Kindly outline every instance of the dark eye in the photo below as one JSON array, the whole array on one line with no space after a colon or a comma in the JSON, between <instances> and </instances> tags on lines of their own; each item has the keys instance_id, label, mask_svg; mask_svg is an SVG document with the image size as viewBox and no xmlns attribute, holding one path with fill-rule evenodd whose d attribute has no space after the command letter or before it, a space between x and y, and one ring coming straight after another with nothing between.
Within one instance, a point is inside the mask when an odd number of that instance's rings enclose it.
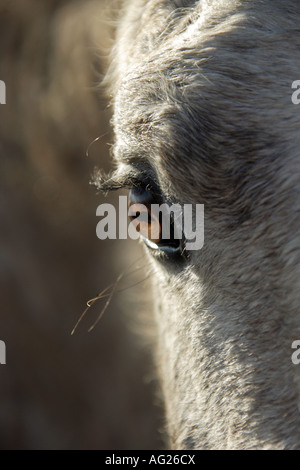
<instances>
[{"instance_id":1,"label":"dark eye","mask_svg":"<svg viewBox=\"0 0 300 470\"><path fill-rule=\"evenodd\" d=\"M182 240L177 237L175 239L174 224L170 215L168 216L162 211L156 210L161 203L158 197L149 190L139 187L135 187L130 190L129 197L129 205L128 214L131 221L135 228L143 239L148 247L154 250L160 250L170 254L173 253L180 253L182 250ZM163 237L167 230L168 236L164 238ZM170 225L166 231L166 224Z\"/></svg>"}]
</instances>

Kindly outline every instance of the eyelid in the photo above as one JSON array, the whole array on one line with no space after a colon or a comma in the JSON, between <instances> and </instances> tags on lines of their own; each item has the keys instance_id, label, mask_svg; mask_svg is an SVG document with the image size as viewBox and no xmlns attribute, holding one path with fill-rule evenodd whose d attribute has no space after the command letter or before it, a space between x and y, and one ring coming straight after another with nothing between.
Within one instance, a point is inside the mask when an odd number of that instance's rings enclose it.
<instances>
[{"instance_id":1,"label":"eyelid","mask_svg":"<svg viewBox=\"0 0 300 470\"><path fill-rule=\"evenodd\" d=\"M123 168L122 171L117 170L109 174L104 174L100 169L95 169L92 177L91 184L95 185L100 191L107 192L114 191L127 188L128 189L135 187L141 187L148 190L153 192L153 194L161 195L158 186L149 175L150 174L142 171L131 170L127 169L126 173Z\"/></svg>"},{"instance_id":2,"label":"eyelid","mask_svg":"<svg viewBox=\"0 0 300 470\"><path fill-rule=\"evenodd\" d=\"M123 188L140 187L150 190L156 193L160 191L157 183L157 177L151 166L148 164L137 161L133 163L122 164L119 168L116 173L116 177L122 182Z\"/></svg>"},{"instance_id":3,"label":"eyelid","mask_svg":"<svg viewBox=\"0 0 300 470\"><path fill-rule=\"evenodd\" d=\"M131 182L130 186L127 185L127 187L139 187L147 191L153 192L151 193L156 196L161 196L161 192L158 187L158 186L149 176L149 175L142 174L140 175L131 176L129 181Z\"/></svg>"}]
</instances>

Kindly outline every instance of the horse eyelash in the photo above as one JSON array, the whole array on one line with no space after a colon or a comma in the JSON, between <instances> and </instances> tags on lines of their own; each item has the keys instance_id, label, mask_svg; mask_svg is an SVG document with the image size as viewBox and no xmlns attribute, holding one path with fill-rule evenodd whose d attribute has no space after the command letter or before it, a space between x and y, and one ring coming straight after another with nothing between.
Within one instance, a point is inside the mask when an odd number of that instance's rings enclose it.
<instances>
[{"instance_id":1,"label":"horse eyelash","mask_svg":"<svg viewBox=\"0 0 300 470\"><path fill-rule=\"evenodd\" d=\"M93 173L91 179L90 184L96 187L100 191L106 193L122 189L136 187L140 187L156 193L158 192L154 184L151 183L147 177L142 179L142 175L139 177L135 175L130 173L126 174L118 174L115 172L108 174L103 173L101 170L96 168Z\"/></svg>"}]
</instances>

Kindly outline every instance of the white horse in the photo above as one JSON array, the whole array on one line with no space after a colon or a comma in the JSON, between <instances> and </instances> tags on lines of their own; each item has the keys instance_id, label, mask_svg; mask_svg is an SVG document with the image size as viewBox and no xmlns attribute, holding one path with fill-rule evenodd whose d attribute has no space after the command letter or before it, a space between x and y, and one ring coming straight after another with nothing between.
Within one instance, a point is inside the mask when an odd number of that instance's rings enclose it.
<instances>
[{"instance_id":1,"label":"white horse","mask_svg":"<svg viewBox=\"0 0 300 470\"><path fill-rule=\"evenodd\" d=\"M123 2L108 76L114 109L113 123L115 134L114 157L118 167L111 180L101 186L106 187L131 187L131 200L150 206L152 202L205 205L204 247L200 250L186 250L185 241L172 238L151 240L146 231L142 239L154 272L153 289L157 335L156 357L164 396L170 445L177 449L300 449L299 368L291 360L293 341L300 339L300 191L300 108L292 103L292 83L300 77L300 4L294 0L199 0L134 0Z\"/></svg>"}]
</instances>

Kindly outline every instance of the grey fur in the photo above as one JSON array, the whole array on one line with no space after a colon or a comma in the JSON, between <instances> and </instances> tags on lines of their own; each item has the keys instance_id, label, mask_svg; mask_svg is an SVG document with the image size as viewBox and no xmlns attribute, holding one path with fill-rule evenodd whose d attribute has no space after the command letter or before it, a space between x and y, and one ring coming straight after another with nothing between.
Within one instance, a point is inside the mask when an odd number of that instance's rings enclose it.
<instances>
[{"instance_id":1,"label":"grey fur","mask_svg":"<svg viewBox=\"0 0 300 470\"><path fill-rule=\"evenodd\" d=\"M300 76L300 5L296 0L205 0L199 1L125 0L112 54L112 64L108 77L114 105L115 157L118 164L117 177L135 166L156 180L167 201L205 204L205 242L202 251L191 252L185 264L172 266L148 254L154 270L155 314L157 326L157 362L165 400L168 433L172 448L229 449L300 449L299 379L297 367L291 363L291 344L294 339L300 339L299 311L300 301L300 206L299 202L300 178L300 109L291 103L291 83Z\"/></svg>"}]
</instances>

